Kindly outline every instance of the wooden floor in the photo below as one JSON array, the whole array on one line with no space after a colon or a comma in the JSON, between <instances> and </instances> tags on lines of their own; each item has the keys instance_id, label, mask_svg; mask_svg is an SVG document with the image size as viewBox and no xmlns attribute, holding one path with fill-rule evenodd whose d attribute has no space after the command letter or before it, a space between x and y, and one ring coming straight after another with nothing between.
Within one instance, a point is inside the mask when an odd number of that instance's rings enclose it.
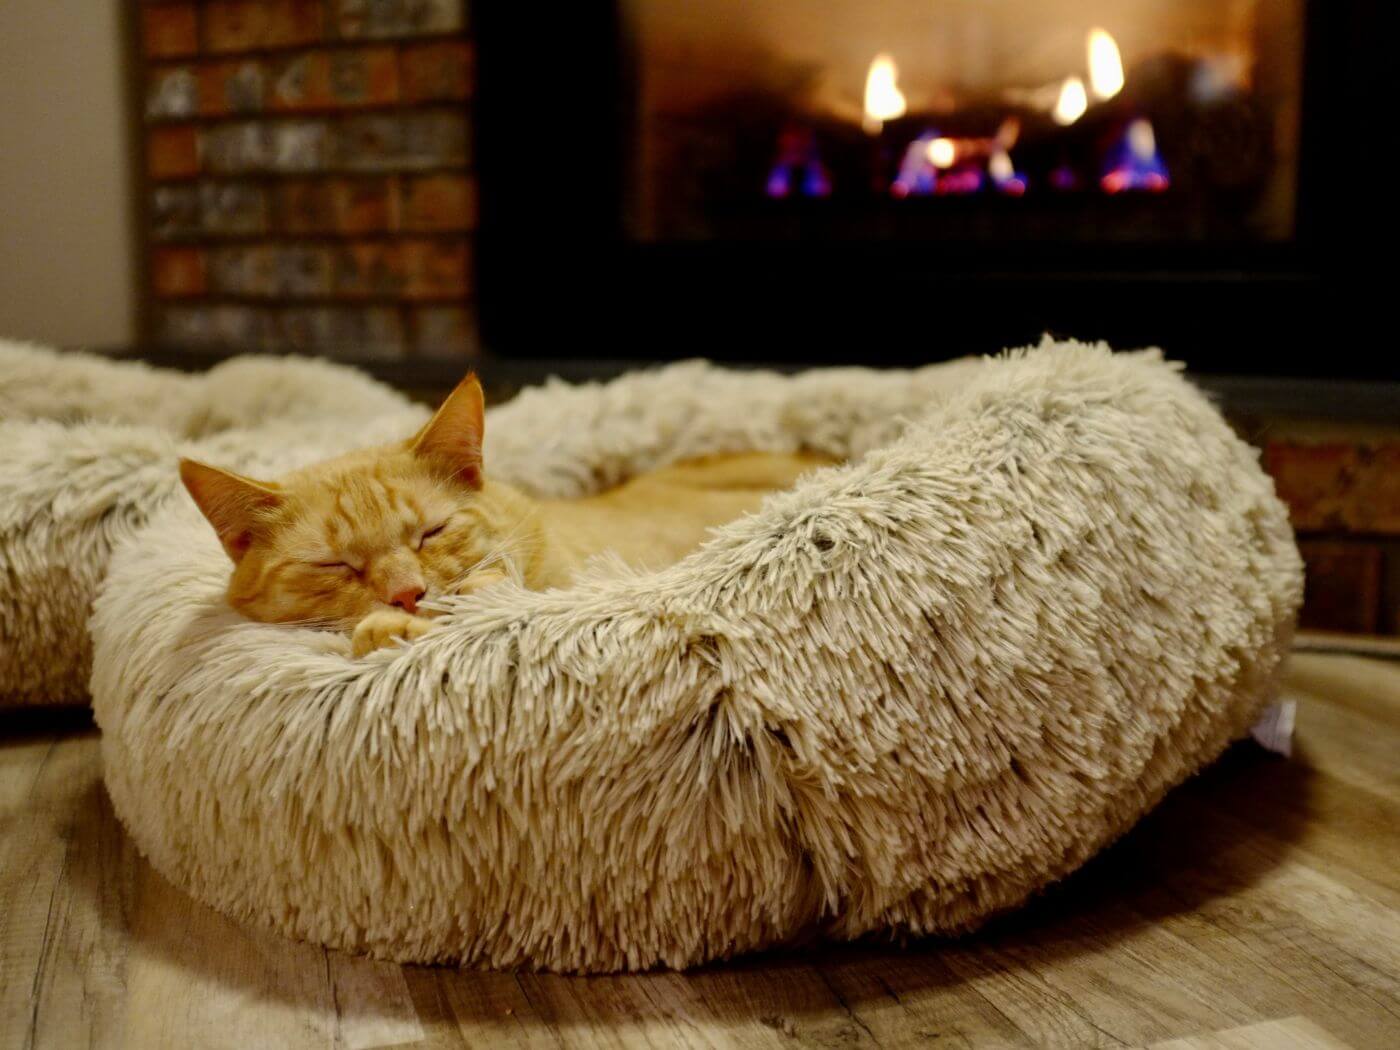
<instances>
[{"instance_id":1,"label":"wooden floor","mask_svg":"<svg viewBox=\"0 0 1400 1050\"><path fill-rule=\"evenodd\" d=\"M175 891L139 859L112 815L101 785L96 734L84 721L0 723L0 1046L169 1048L386 1047L936 1046L1351 1047L1355 1050L1400 1047L1400 662L1299 654L1290 669L1289 688L1300 700L1297 752L1289 761L1241 744L1210 771L1180 789L1124 841L1035 905L970 939L895 948L863 945L760 957L690 973L588 979L465 972L379 964L241 929Z\"/></svg>"}]
</instances>

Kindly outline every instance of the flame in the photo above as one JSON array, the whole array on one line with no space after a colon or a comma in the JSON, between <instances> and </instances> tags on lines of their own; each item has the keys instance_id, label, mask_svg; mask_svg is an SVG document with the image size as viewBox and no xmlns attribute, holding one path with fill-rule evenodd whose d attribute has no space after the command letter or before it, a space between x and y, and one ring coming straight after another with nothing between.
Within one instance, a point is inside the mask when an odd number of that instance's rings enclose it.
<instances>
[{"instance_id":1,"label":"flame","mask_svg":"<svg viewBox=\"0 0 1400 1050\"><path fill-rule=\"evenodd\" d=\"M1008 150L1015 146L1019 138L1021 130L1021 121L1015 116L1010 116L1005 119L999 127L994 139L995 145L1003 150Z\"/></svg>"},{"instance_id":2,"label":"flame","mask_svg":"<svg viewBox=\"0 0 1400 1050\"><path fill-rule=\"evenodd\" d=\"M777 156L768 178L765 191L769 197L779 199L795 194L806 197L828 197L832 190L831 176L822 161L814 133L808 128L790 125L779 134L777 145Z\"/></svg>"},{"instance_id":3,"label":"flame","mask_svg":"<svg viewBox=\"0 0 1400 1050\"><path fill-rule=\"evenodd\" d=\"M1117 43L1107 31L1101 28L1092 28L1087 37L1087 51L1090 83L1094 96L1101 100L1109 99L1122 90L1125 80L1121 56Z\"/></svg>"},{"instance_id":4,"label":"flame","mask_svg":"<svg viewBox=\"0 0 1400 1050\"><path fill-rule=\"evenodd\" d=\"M957 159L957 149L956 144L952 139L944 137L938 137L929 142L926 152L928 160L934 167L942 169L950 168Z\"/></svg>"},{"instance_id":5,"label":"flame","mask_svg":"<svg viewBox=\"0 0 1400 1050\"><path fill-rule=\"evenodd\" d=\"M1150 162L1157 156L1157 149L1154 130L1149 120L1139 118L1134 120L1129 124L1126 135L1128 146L1134 159L1143 162Z\"/></svg>"},{"instance_id":6,"label":"flame","mask_svg":"<svg viewBox=\"0 0 1400 1050\"><path fill-rule=\"evenodd\" d=\"M898 172L890 187L891 194L897 198L929 195L937 192L941 176L929 159L930 146L939 136L935 130L927 130L912 141L906 149L900 163Z\"/></svg>"},{"instance_id":7,"label":"flame","mask_svg":"<svg viewBox=\"0 0 1400 1050\"><path fill-rule=\"evenodd\" d=\"M872 60L867 76L864 99L864 128L871 134L878 133L884 122L904 115L907 109L906 98L896 85L897 68L891 56L882 52Z\"/></svg>"},{"instance_id":8,"label":"flame","mask_svg":"<svg viewBox=\"0 0 1400 1050\"><path fill-rule=\"evenodd\" d=\"M1052 116L1056 123L1065 126L1072 124L1080 118L1087 109L1088 103L1085 85L1078 76L1070 76L1063 83Z\"/></svg>"},{"instance_id":9,"label":"flame","mask_svg":"<svg viewBox=\"0 0 1400 1050\"><path fill-rule=\"evenodd\" d=\"M1010 154L1004 149L995 148L990 156L987 165L988 173L995 187L1001 193L1014 196L1023 196L1027 188L1027 182L1024 176L1016 170Z\"/></svg>"},{"instance_id":10,"label":"flame","mask_svg":"<svg viewBox=\"0 0 1400 1050\"><path fill-rule=\"evenodd\" d=\"M1121 140L1109 153L1111 165L1100 180L1100 184L1107 193L1118 193L1127 190L1161 192L1169 188L1170 180L1166 166L1158 152L1154 131L1150 122L1143 118L1136 118L1128 125Z\"/></svg>"}]
</instances>

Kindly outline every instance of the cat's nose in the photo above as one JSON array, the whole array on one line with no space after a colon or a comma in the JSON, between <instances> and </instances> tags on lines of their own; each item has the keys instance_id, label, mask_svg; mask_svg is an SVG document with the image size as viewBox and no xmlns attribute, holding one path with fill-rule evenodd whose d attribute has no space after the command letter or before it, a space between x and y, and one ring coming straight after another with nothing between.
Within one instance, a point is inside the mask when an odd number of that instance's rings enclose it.
<instances>
[{"instance_id":1,"label":"cat's nose","mask_svg":"<svg viewBox=\"0 0 1400 1050\"><path fill-rule=\"evenodd\" d=\"M425 590L414 587L403 589L390 597L389 604L400 607L411 614L416 612L417 604L425 595Z\"/></svg>"}]
</instances>

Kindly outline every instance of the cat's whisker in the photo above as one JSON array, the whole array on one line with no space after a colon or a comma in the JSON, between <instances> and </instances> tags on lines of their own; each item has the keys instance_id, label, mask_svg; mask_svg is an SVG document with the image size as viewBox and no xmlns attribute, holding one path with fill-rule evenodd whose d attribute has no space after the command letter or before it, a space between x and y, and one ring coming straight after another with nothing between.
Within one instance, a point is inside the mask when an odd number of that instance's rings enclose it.
<instances>
[{"instance_id":1,"label":"cat's whisker","mask_svg":"<svg viewBox=\"0 0 1400 1050\"><path fill-rule=\"evenodd\" d=\"M502 543L471 567L465 575L469 575L481 569L490 567L497 564L505 563L514 555L522 551L520 545L509 545Z\"/></svg>"},{"instance_id":2,"label":"cat's whisker","mask_svg":"<svg viewBox=\"0 0 1400 1050\"><path fill-rule=\"evenodd\" d=\"M512 556L524 550L524 545L517 538L526 523L522 520L506 533L488 553L453 579L449 585L449 593L455 592L474 575L499 564L506 569L509 576L519 582L522 575Z\"/></svg>"},{"instance_id":3,"label":"cat's whisker","mask_svg":"<svg viewBox=\"0 0 1400 1050\"><path fill-rule=\"evenodd\" d=\"M520 548L502 544L462 573L453 582L453 588L457 587L471 579L474 575L498 565L504 567L512 578L519 578L518 567L515 563L512 556L519 552Z\"/></svg>"},{"instance_id":4,"label":"cat's whisker","mask_svg":"<svg viewBox=\"0 0 1400 1050\"><path fill-rule=\"evenodd\" d=\"M501 538L491 552L489 552L481 561L488 561L497 554L501 554L511 547L516 540L526 523L525 519L521 519Z\"/></svg>"},{"instance_id":5,"label":"cat's whisker","mask_svg":"<svg viewBox=\"0 0 1400 1050\"><path fill-rule=\"evenodd\" d=\"M445 592L441 597L448 597L458 594L463 586L471 581L473 577L490 568L498 562L504 565L507 569L514 570L514 563L498 558L489 561L485 559L476 563L449 582ZM514 579L518 574L513 570L508 573Z\"/></svg>"},{"instance_id":6,"label":"cat's whisker","mask_svg":"<svg viewBox=\"0 0 1400 1050\"><path fill-rule=\"evenodd\" d=\"M356 621L350 618L342 617L308 617L297 619L276 621L279 626L286 626L316 629L331 629L341 631L352 629Z\"/></svg>"}]
</instances>

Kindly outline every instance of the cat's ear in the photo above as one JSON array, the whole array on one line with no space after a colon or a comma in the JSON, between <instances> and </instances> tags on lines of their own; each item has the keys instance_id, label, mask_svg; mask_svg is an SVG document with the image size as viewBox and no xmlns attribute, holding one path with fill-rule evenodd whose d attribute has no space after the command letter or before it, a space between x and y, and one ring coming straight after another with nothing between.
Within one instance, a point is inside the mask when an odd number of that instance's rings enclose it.
<instances>
[{"instance_id":1,"label":"cat's ear","mask_svg":"<svg viewBox=\"0 0 1400 1050\"><path fill-rule=\"evenodd\" d=\"M235 563L240 561L264 521L266 512L279 504L283 496L275 487L190 459L180 459L180 477L197 506L213 526L225 550Z\"/></svg>"},{"instance_id":2,"label":"cat's ear","mask_svg":"<svg viewBox=\"0 0 1400 1050\"><path fill-rule=\"evenodd\" d=\"M426 458L449 469L455 478L475 489L482 486L482 443L484 431L484 400L481 386L475 374L468 374L447 398L432 418L412 441L411 447L415 455Z\"/></svg>"}]
</instances>

